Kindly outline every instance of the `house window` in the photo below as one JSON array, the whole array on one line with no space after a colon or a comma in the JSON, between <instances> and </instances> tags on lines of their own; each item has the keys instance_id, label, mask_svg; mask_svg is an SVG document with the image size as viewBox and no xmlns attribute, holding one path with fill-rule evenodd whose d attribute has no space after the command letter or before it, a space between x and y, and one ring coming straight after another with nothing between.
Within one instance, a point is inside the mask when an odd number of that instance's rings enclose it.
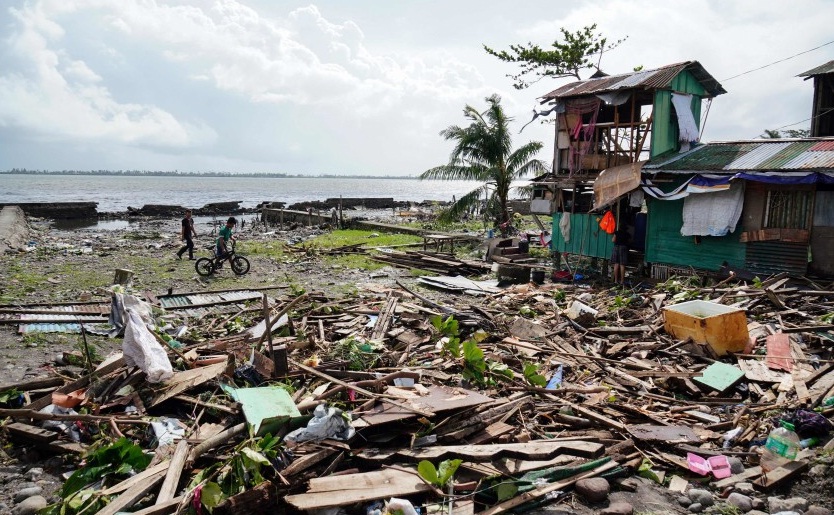
<instances>
[{"instance_id":1,"label":"house window","mask_svg":"<svg viewBox=\"0 0 834 515\"><path fill-rule=\"evenodd\" d=\"M813 214L813 190L768 190L763 224L763 228L793 229L808 230L811 226L811 221Z\"/></svg>"}]
</instances>

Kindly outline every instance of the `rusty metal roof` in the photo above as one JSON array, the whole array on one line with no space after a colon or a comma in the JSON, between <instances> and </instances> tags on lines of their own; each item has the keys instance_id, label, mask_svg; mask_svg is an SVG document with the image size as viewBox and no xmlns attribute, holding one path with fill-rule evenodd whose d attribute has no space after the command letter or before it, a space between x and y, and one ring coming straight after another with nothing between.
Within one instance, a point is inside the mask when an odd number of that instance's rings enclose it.
<instances>
[{"instance_id":1,"label":"rusty metal roof","mask_svg":"<svg viewBox=\"0 0 834 515\"><path fill-rule=\"evenodd\" d=\"M834 138L815 138L811 139L781 139L708 143L696 147L688 153L665 157L646 164L642 169L650 171L678 172L755 171L809 171L834 173Z\"/></svg>"},{"instance_id":2,"label":"rusty metal roof","mask_svg":"<svg viewBox=\"0 0 834 515\"><path fill-rule=\"evenodd\" d=\"M799 77L812 77L816 75L826 74L830 73L834 73L834 60L833 60L804 72L797 75Z\"/></svg>"},{"instance_id":3,"label":"rusty metal roof","mask_svg":"<svg viewBox=\"0 0 834 515\"><path fill-rule=\"evenodd\" d=\"M639 89L648 90L667 88L674 78L683 71L688 71L701 83L711 97L726 93L720 83L708 73L698 61L687 61L649 70L643 70L626 74L607 76L574 82L563 86L541 97L542 103L560 98L578 97L628 89Z\"/></svg>"}]
</instances>

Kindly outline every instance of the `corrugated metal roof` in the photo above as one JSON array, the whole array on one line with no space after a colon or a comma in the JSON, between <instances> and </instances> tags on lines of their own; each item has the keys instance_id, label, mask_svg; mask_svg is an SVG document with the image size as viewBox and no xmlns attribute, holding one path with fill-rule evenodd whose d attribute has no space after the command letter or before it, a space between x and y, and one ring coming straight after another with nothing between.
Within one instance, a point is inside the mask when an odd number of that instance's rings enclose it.
<instances>
[{"instance_id":1,"label":"corrugated metal roof","mask_svg":"<svg viewBox=\"0 0 834 515\"><path fill-rule=\"evenodd\" d=\"M261 298L261 293L249 290L241 290L239 291L225 292L217 294L204 294L182 295L167 296L159 298L161 304L163 308L176 307L184 307L186 306L219 303L233 301L240 301L251 300Z\"/></svg>"},{"instance_id":2,"label":"corrugated metal roof","mask_svg":"<svg viewBox=\"0 0 834 515\"><path fill-rule=\"evenodd\" d=\"M656 160L643 166L643 170L685 173L704 171L801 171L834 172L834 138L816 139L797 140L763 140L707 143L696 147L687 153Z\"/></svg>"},{"instance_id":3,"label":"corrugated metal roof","mask_svg":"<svg viewBox=\"0 0 834 515\"><path fill-rule=\"evenodd\" d=\"M648 90L668 87L672 80L684 70L689 71L705 88L709 96L715 96L726 93L721 84L709 74L698 61L689 61L665 66L651 70L643 70L631 73L594 78L567 84L541 97L543 102L559 98L577 97L626 89L644 89Z\"/></svg>"},{"instance_id":4,"label":"corrugated metal roof","mask_svg":"<svg viewBox=\"0 0 834 515\"><path fill-rule=\"evenodd\" d=\"M799 74L798 77L812 77L810 76L825 74L830 73L834 73L834 60L833 60L826 63Z\"/></svg>"}]
</instances>

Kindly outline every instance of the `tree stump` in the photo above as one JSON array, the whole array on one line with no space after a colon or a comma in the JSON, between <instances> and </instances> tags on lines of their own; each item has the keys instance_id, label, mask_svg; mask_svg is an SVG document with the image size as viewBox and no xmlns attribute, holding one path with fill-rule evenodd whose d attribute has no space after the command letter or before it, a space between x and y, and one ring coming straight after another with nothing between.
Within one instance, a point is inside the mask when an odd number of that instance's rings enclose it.
<instances>
[{"instance_id":1,"label":"tree stump","mask_svg":"<svg viewBox=\"0 0 834 515\"><path fill-rule=\"evenodd\" d=\"M132 270L126 269L115 269L115 275L113 280L113 284L119 284L124 286L128 286L131 284L134 273Z\"/></svg>"}]
</instances>

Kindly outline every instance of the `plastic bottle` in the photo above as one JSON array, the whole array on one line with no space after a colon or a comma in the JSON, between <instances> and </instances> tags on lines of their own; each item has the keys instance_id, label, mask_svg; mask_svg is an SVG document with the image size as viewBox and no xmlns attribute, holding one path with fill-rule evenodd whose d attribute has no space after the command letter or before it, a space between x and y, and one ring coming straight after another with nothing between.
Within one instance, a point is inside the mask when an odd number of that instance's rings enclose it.
<instances>
[{"instance_id":1,"label":"plastic bottle","mask_svg":"<svg viewBox=\"0 0 834 515\"><path fill-rule=\"evenodd\" d=\"M768 472L785 464L795 459L800 447L800 439L796 433L793 425L785 421L780 421L781 426L771 431L764 446L760 462L763 472Z\"/></svg>"}]
</instances>

